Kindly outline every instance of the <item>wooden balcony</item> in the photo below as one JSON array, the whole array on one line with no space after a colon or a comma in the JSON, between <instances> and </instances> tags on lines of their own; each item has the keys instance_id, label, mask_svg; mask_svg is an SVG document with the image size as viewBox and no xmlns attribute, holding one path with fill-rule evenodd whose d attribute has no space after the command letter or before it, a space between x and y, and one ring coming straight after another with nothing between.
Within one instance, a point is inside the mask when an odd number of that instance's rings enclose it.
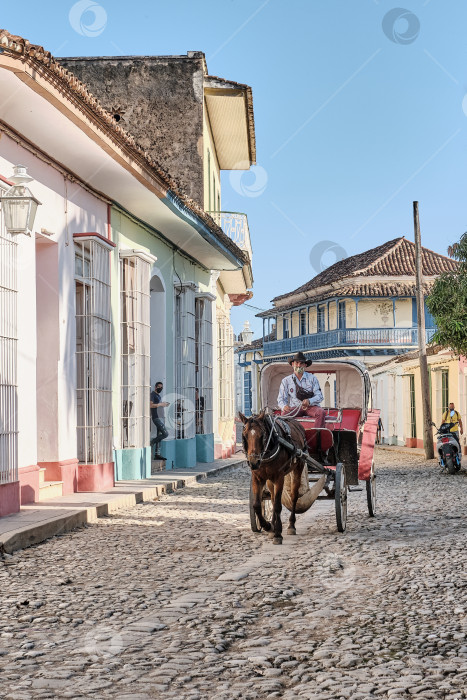
<instances>
[{"instance_id":1,"label":"wooden balcony","mask_svg":"<svg viewBox=\"0 0 467 700\"><path fill-rule=\"evenodd\" d=\"M354 348L356 352L360 347L368 351L372 348L381 348L385 347L394 348L416 348L418 344L418 328L348 328L304 335L280 340L276 340L264 343L264 356L267 357L300 351L304 352L319 349L344 348L349 349ZM426 342L429 343L436 329L430 327L426 332Z\"/></svg>"}]
</instances>

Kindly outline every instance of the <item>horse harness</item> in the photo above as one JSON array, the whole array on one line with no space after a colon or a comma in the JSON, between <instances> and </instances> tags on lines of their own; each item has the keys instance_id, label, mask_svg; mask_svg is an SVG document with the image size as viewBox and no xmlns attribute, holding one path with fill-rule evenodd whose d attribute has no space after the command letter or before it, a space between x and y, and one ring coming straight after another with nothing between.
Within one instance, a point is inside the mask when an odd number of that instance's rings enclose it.
<instances>
[{"instance_id":1,"label":"horse harness","mask_svg":"<svg viewBox=\"0 0 467 700\"><path fill-rule=\"evenodd\" d=\"M252 454L251 457L259 458L260 463L269 462L275 459L280 451L281 447L285 447L290 452L292 457L298 453L301 457L303 452L292 443L290 424L287 419L283 417L273 416L266 414L264 421L270 423L270 429L266 444L261 454ZM247 445L245 436L242 434L242 439L245 453L247 454ZM268 456L266 456L269 446L272 441L272 453ZM305 438L305 432L300 424L298 424L303 434Z\"/></svg>"}]
</instances>

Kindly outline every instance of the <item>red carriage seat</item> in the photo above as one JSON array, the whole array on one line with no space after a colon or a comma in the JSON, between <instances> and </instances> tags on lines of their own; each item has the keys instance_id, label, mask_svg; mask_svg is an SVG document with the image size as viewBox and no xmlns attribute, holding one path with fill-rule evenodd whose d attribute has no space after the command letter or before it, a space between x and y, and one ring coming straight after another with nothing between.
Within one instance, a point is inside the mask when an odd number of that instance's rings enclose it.
<instances>
[{"instance_id":1,"label":"red carriage seat","mask_svg":"<svg viewBox=\"0 0 467 700\"><path fill-rule=\"evenodd\" d=\"M310 452L317 452L318 448L317 438L318 432L321 432L321 450L326 451L333 445L333 431L341 431L339 430L358 432L360 417L361 413L360 409L351 409L325 408L326 415L324 428L320 429L315 429L315 419L306 417L297 419L305 429L307 442Z\"/></svg>"}]
</instances>

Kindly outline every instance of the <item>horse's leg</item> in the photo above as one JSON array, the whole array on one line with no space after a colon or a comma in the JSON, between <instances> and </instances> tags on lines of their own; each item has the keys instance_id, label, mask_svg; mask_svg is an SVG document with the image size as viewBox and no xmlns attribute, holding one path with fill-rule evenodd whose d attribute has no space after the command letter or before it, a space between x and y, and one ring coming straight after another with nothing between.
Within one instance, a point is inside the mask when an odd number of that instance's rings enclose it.
<instances>
[{"instance_id":1,"label":"horse's leg","mask_svg":"<svg viewBox=\"0 0 467 700\"><path fill-rule=\"evenodd\" d=\"M274 536L273 543L276 544L282 544L282 523L281 519L282 501L281 501L284 482L284 474L278 476L274 484L274 489L273 512L274 510L273 521Z\"/></svg>"},{"instance_id":2,"label":"horse's leg","mask_svg":"<svg viewBox=\"0 0 467 700\"><path fill-rule=\"evenodd\" d=\"M301 481L303 463L300 459L296 465L291 475L291 490L292 510L290 515L288 527L287 532L288 535L296 535L295 523L296 521L296 514L295 510L298 499L299 489Z\"/></svg>"},{"instance_id":3,"label":"horse's leg","mask_svg":"<svg viewBox=\"0 0 467 700\"><path fill-rule=\"evenodd\" d=\"M270 494L270 497L272 509L271 524L271 528L268 533L269 538L274 538L275 521L274 502L275 486L275 482L267 479L266 485Z\"/></svg>"},{"instance_id":4,"label":"horse's leg","mask_svg":"<svg viewBox=\"0 0 467 700\"><path fill-rule=\"evenodd\" d=\"M262 509L262 494L265 483L265 479L260 478L259 476L254 473L252 475L252 489L254 498L253 501L253 508L256 516L263 530L267 531L271 531L271 524L263 518Z\"/></svg>"}]
</instances>

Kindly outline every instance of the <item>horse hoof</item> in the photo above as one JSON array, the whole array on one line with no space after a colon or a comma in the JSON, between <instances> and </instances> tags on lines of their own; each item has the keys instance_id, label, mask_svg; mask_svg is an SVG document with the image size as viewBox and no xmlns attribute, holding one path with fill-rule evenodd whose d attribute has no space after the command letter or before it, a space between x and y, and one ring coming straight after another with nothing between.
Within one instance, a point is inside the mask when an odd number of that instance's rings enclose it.
<instances>
[{"instance_id":1,"label":"horse hoof","mask_svg":"<svg viewBox=\"0 0 467 700\"><path fill-rule=\"evenodd\" d=\"M274 537L273 542L274 545L282 545L282 537Z\"/></svg>"},{"instance_id":2,"label":"horse hoof","mask_svg":"<svg viewBox=\"0 0 467 700\"><path fill-rule=\"evenodd\" d=\"M271 529L271 531L268 531L267 534L270 539L274 538L274 533Z\"/></svg>"},{"instance_id":3,"label":"horse hoof","mask_svg":"<svg viewBox=\"0 0 467 700\"><path fill-rule=\"evenodd\" d=\"M296 535L296 529L294 528L288 528L287 530L287 534L290 535Z\"/></svg>"}]
</instances>

